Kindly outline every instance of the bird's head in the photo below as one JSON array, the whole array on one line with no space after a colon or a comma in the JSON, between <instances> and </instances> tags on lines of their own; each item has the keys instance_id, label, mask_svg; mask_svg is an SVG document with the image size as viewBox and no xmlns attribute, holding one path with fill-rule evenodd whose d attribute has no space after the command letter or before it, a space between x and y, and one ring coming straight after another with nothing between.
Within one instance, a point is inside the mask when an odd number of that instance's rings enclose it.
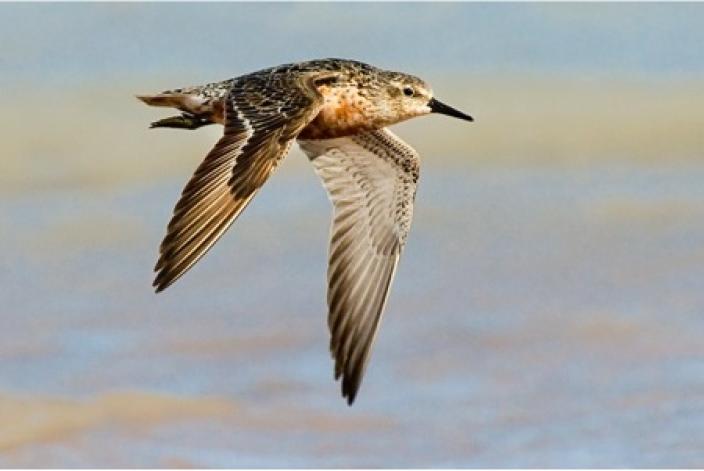
<instances>
[{"instance_id":1,"label":"bird's head","mask_svg":"<svg viewBox=\"0 0 704 471\"><path fill-rule=\"evenodd\" d=\"M390 122L398 122L431 113L439 113L469 121L473 121L472 117L447 105L435 99L431 88L426 82L415 76L394 72L390 72L385 85L379 92L383 96L381 112L386 114Z\"/></svg>"}]
</instances>

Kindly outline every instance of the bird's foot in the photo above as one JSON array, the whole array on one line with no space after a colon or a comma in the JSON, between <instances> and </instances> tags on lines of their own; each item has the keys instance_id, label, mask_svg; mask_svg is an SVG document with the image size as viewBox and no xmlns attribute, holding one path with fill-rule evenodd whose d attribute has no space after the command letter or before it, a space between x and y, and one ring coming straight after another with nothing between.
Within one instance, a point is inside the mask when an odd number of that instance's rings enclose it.
<instances>
[{"instance_id":1,"label":"bird's foot","mask_svg":"<svg viewBox=\"0 0 704 471\"><path fill-rule=\"evenodd\" d=\"M167 118L151 123L150 128L157 128L162 127L194 130L207 125L213 124L213 122L205 118L191 114L185 113L181 115Z\"/></svg>"}]
</instances>

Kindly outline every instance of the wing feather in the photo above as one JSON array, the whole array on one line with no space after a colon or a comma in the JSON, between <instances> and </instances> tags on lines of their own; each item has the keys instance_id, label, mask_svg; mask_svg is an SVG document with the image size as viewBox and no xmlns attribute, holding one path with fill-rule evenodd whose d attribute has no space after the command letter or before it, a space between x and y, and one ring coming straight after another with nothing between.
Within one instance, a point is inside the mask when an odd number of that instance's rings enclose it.
<instances>
[{"instance_id":1,"label":"wing feather","mask_svg":"<svg viewBox=\"0 0 704 471\"><path fill-rule=\"evenodd\" d=\"M185 187L175 209L160 249L160 256L154 270L158 272L154 282L157 292L163 290L179 278L201 258L230 226L246 207L286 154L294 138L317 115L323 100L313 85L314 73L297 76L271 74L264 76L247 76L244 80L234 82L225 100L225 128L223 136L205 158ZM280 105L283 112L276 106L264 107L252 105L261 101L262 96L268 97L272 103Z\"/></svg>"},{"instance_id":2,"label":"wing feather","mask_svg":"<svg viewBox=\"0 0 704 471\"><path fill-rule=\"evenodd\" d=\"M331 334L330 350L335 360L335 378L342 376L342 392L350 404L354 401L364 373L398 262L410 225L418 175L419 162L416 152L389 131L381 130L343 138L323 140L299 140L300 145L310 158L328 193L334 208L329 251L328 284L328 322Z\"/></svg>"}]
</instances>

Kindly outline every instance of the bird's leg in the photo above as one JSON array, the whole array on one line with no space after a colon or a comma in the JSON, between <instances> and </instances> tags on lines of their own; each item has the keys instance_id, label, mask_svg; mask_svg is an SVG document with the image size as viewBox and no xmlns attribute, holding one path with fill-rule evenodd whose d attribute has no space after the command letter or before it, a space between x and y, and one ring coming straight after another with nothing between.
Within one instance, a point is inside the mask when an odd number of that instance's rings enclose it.
<instances>
[{"instance_id":1,"label":"bird's leg","mask_svg":"<svg viewBox=\"0 0 704 471\"><path fill-rule=\"evenodd\" d=\"M155 128L162 127L194 130L207 125L214 124L213 121L203 117L188 113L184 113L179 116L174 116L151 123L150 128Z\"/></svg>"}]
</instances>

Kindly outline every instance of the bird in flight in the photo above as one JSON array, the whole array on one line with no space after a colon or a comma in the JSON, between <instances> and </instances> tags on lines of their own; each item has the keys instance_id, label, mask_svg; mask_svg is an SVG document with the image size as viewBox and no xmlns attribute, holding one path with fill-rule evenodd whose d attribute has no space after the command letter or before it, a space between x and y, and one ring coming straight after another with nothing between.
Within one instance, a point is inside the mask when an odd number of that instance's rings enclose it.
<instances>
[{"instance_id":1,"label":"bird in flight","mask_svg":"<svg viewBox=\"0 0 704 471\"><path fill-rule=\"evenodd\" d=\"M419 156L412 148L389 130L388 126L417 116L439 113L470 121L472 117L436 100L429 85L415 76L381 69L354 60L322 59L276 66L220 82L138 96L146 105L177 108L182 114L153 122L151 127L194 129L216 123L224 125L224 133L193 174L176 205L160 248L154 283L157 292L164 290L191 268L223 234L249 203L282 160L295 140L307 155L327 191L333 207L327 279L328 325L331 333L330 350L335 362L335 379L342 379L342 395L352 405L360 386L398 262L410 228L419 170Z\"/></svg>"}]
</instances>

